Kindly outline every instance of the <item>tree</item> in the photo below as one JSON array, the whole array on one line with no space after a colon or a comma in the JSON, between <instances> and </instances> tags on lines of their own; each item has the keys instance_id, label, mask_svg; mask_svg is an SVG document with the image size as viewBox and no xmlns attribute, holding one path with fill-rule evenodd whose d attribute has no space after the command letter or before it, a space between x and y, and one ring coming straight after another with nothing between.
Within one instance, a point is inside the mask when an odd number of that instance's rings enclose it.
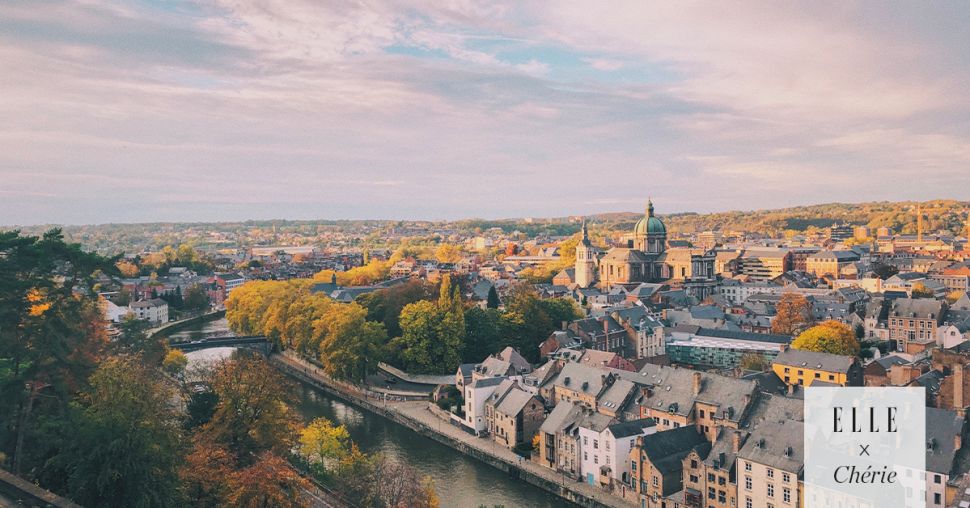
<instances>
[{"instance_id":1,"label":"tree","mask_svg":"<svg viewBox=\"0 0 970 508\"><path fill-rule=\"evenodd\" d=\"M83 251L79 245L65 243L60 230L52 229L41 237L23 236L17 231L0 232L0 448L9 459L14 475L26 470L41 471L50 457L35 453L28 461L25 450L49 450L52 436L32 424L37 417L65 415L69 401L87 385L87 380L103 357L107 346L107 336L100 303L94 289L97 273L117 275L116 261Z\"/></svg>"},{"instance_id":2,"label":"tree","mask_svg":"<svg viewBox=\"0 0 970 508\"><path fill-rule=\"evenodd\" d=\"M791 344L791 348L849 356L859 355L860 345L851 327L841 322L829 320L806 330L799 335Z\"/></svg>"},{"instance_id":3,"label":"tree","mask_svg":"<svg viewBox=\"0 0 970 508\"><path fill-rule=\"evenodd\" d=\"M82 400L83 408L78 418L75 437L68 449L53 460L66 470L70 497L84 506L125 507L131 506L150 507L180 506L177 470L180 454L180 435L177 416L171 403L174 393L164 382L157 381L154 372L135 357L119 357L106 361L91 378L92 387Z\"/></svg>"},{"instance_id":4,"label":"tree","mask_svg":"<svg viewBox=\"0 0 970 508\"><path fill-rule=\"evenodd\" d=\"M177 349L169 349L166 354L162 362L162 365L165 371L174 376L181 376L188 364L188 358L183 352Z\"/></svg>"},{"instance_id":5,"label":"tree","mask_svg":"<svg viewBox=\"0 0 970 508\"><path fill-rule=\"evenodd\" d=\"M911 292L911 298L934 298L935 296L932 290L928 289L926 285L921 282L917 282L912 285Z\"/></svg>"},{"instance_id":6,"label":"tree","mask_svg":"<svg viewBox=\"0 0 970 508\"><path fill-rule=\"evenodd\" d=\"M209 307L210 300L208 294L205 289L201 284L195 284L188 287L182 299L184 307L188 310L203 310Z\"/></svg>"},{"instance_id":7,"label":"tree","mask_svg":"<svg viewBox=\"0 0 970 508\"><path fill-rule=\"evenodd\" d=\"M494 286L491 286L489 289L486 302L486 307L490 309L498 309L501 303L496 290Z\"/></svg>"},{"instance_id":8,"label":"tree","mask_svg":"<svg viewBox=\"0 0 970 508\"><path fill-rule=\"evenodd\" d=\"M129 261L124 260L120 260L115 264L120 273L124 277L129 278L133 278L138 276L140 272L138 267L133 263Z\"/></svg>"},{"instance_id":9,"label":"tree","mask_svg":"<svg viewBox=\"0 0 970 508\"><path fill-rule=\"evenodd\" d=\"M460 362L461 335L443 333L453 329L454 321L449 319L448 312L432 302L421 301L407 305L402 311L400 319L403 335L390 343L390 349L399 351L402 367L409 371L417 373L442 373L454 371Z\"/></svg>"},{"instance_id":10,"label":"tree","mask_svg":"<svg viewBox=\"0 0 970 508\"><path fill-rule=\"evenodd\" d=\"M810 326L813 321L812 308L811 303L802 295L797 293L787 292L783 293L776 308L777 314L771 324L772 333L784 335L795 335Z\"/></svg>"},{"instance_id":11,"label":"tree","mask_svg":"<svg viewBox=\"0 0 970 508\"><path fill-rule=\"evenodd\" d=\"M294 443L299 420L289 405L293 400L293 391L288 382L262 358L253 354L237 353L231 358L223 361L216 367L212 381L213 392L219 397L212 419L201 429L205 436L213 442L224 446L234 454L241 465L248 465L253 458L264 451L286 453Z\"/></svg>"},{"instance_id":12,"label":"tree","mask_svg":"<svg viewBox=\"0 0 970 508\"><path fill-rule=\"evenodd\" d=\"M382 347L387 339L382 324L366 321L366 310L356 304L348 305L332 305L324 315L313 323L315 334L320 337L319 344L319 358L327 374L337 378L358 381L363 380L370 370L375 369L382 356Z\"/></svg>"},{"instance_id":13,"label":"tree","mask_svg":"<svg viewBox=\"0 0 970 508\"><path fill-rule=\"evenodd\" d=\"M231 474L229 478L229 494L222 506L238 508L294 508L310 506L303 492L309 485L284 459L268 452L263 452L254 463Z\"/></svg>"},{"instance_id":14,"label":"tree","mask_svg":"<svg viewBox=\"0 0 970 508\"><path fill-rule=\"evenodd\" d=\"M315 419L301 431L299 440L298 453L311 467L317 476L325 477L334 464L350 452L350 436L344 425L336 426L324 417Z\"/></svg>"},{"instance_id":15,"label":"tree","mask_svg":"<svg viewBox=\"0 0 970 508\"><path fill-rule=\"evenodd\" d=\"M502 332L507 341L506 345L514 346L529 362L537 362L539 358L538 344L547 338L554 330L559 329L562 321L571 321L580 317L579 310L571 299L556 298L541 300L535 290L524 285L515 286L504 304L506 310L502 317Z\"/></svg>"},{"instance_id":16,"label":"tree","mask_svg":"<svg viewBox=\"0 0 970 508\"><path fill-rule=\"evenodd\" d=\"M502 317L500 312L494 309L483 310L478 307L470 307L465 312L465 340L461 352L462 363L477 363L499 350L502 337Z\"/></svg>"},{"instance_id":17,"label":"tree","mask_svg":"<svg viewBox=\"0 0 970 508\"><path fill-rule=\"evenodd\" d=\"M357 297L357 302L367 309L367 320L382 323L389 337L398 337L402 334L399 322L399 317L402 309L408 304L423 300L431 300L434 295L434 287L425 281L418 279L413 279L401 284L397 284L386 289L363 294Z\"/></svg>"},{"instance_id":18,"label":"tree","mask_svg":"<svg viewBox=\"0 0 970 508\"><path fill-rule=\"evenodd\" d=\"M756 353L745 353L740 360L739 366L746 371L755 371L762 372L766 370L771 363L765 360L764 356Z\"/></svg>"},{"instance_id":19,"label":"tree","mask_svg":"<svg viewBox=\"0 0 970 508\"><path fill-rule=\"evenodd\" d=\"M161 339L154 338L148 334L149 323L139 319L129 313L118 325L119 333L114 341L112 349L117 353L140 355L150 364L157 365L161 362L165 354L165 346Z\"/></svg>"},{"instance_id":20,"label":"tree","mask_svg":"<svg viewBox=\"0 0 970 508\"><path fill-rule=\"evenodd\" d=\"M435 259L441 263L456 263L461 260L461 252L460 248L454 245L446 243L441 243L437 248L435 252Z\"/></svg>"}]
</instances>

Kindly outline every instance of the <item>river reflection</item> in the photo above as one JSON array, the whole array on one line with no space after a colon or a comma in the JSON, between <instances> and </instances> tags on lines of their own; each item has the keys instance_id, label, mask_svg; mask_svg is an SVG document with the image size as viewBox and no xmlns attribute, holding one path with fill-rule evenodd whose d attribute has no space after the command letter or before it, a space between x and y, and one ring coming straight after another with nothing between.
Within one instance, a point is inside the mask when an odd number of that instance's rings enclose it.
<instances>
[{"instance_id":1,"label":"river reflection","mask_svg":"<svg viewBox=\"0 0 970 508\"><path fill-rule=\"evenodd\" d=\"M508 475L388 420L349 405L305 385L297 383L298 411L307 422L317 417L324 417L346 426L353 441L365 452L381 452L392 458L406 462L433 479L443 507L478 507L483 504L489 508L498 505L508 508L519 507L545 507L566 506L563 501L523 482L511 479ZM203 361L213 361L230 356L234 348L216 348L188 353L191 367ZM213 326L199 326L197 332L202 333L216 331Z\"/></svg>"}]
</instances>

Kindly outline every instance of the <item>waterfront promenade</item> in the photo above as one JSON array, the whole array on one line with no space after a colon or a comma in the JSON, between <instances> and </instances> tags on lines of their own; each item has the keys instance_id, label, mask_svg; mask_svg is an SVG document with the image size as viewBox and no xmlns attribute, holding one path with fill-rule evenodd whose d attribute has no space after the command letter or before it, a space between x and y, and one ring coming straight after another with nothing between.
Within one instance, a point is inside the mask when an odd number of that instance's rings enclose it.
<instances>
[{"instance_id":1,"label":"waterfront promenade","mask_svg":"<svg viewBox=\"0 0 970 508\"><path fill-rule=\"evenodd\" d=\"M348 383L332 380L311 364L291 354L276 354L270 358L287 373L305 380L358 406L387 418L470 456L517 476L522 480L580 505L592 507L627 508L638 506L634 495L628 493L627 501L617 495L567 477L562 474L525 459L488 439L474 436L433 414L427 401L395 401Z\"/></svg>"}]
</instances>

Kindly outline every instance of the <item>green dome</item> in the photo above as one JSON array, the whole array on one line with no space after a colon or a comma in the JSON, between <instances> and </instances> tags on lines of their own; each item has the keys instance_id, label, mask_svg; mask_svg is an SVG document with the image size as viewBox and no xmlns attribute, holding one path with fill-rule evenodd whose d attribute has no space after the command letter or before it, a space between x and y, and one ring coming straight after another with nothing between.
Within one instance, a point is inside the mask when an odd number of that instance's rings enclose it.
<instances>
[{"instance_id":1,"label":"green dome","mask_svg":"<svg viewBox=\"0 0 970 508\"><path fill-rule=\"evenodd\" d=\"M666 234L666 230L665 226L661 220L654 216L652 202L648 202L648 204L645 216L637 222L634 229L634 235L639 236L654 234Z\"/></svg>"}]
</instances>

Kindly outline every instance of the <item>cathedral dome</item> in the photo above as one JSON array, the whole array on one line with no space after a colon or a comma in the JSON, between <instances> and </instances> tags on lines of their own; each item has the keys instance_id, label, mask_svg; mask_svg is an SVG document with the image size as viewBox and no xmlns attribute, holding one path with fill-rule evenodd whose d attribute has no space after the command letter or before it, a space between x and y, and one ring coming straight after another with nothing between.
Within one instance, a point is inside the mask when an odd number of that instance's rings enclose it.
<instances>
[{"instance_id":1,"label":"cathedral dome","mask_svg":"<svg viewBox=\"0 0 970 508\"><path fill-rule=\"evenodd\" d=\"M646 211L646 215L637 222L634 229L634 235L639 236L655 234L661 234L666 235L666 230L665 226L661 220L654 216L654 210L652 201L648 201L648 205Z\"/></svg>"}]
</instances>

